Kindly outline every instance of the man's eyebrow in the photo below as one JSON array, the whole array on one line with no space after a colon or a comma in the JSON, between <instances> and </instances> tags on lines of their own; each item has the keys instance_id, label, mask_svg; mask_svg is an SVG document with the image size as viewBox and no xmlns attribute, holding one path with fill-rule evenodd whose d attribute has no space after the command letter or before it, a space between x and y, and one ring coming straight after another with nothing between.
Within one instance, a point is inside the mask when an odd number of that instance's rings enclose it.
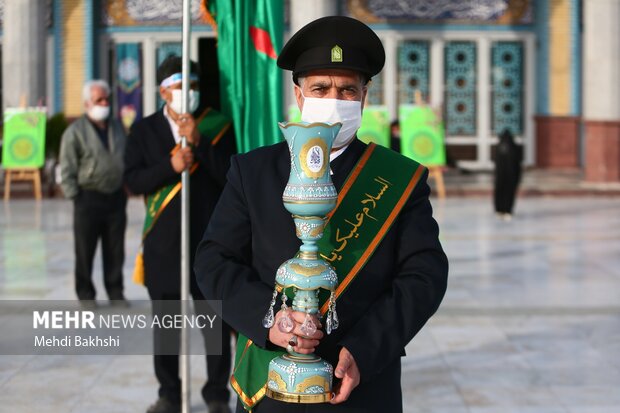
<instances>
[{"instance_id":1,"label":"man's eyebrow","mask_svg":"<svg viewBox=\"0 0 620 413\"><path fill-rule=\"evenodd\" d=\"M308 86L313 87L329 87L331 86L331 82L330 82L323 80L318 80L313 82Z\"/></svg>"},{"instance_id":2,"label":"man's eyebrow","mask_svg":"<svg viewBox=\"0 0 620 413\"><path fill-rule=\"evenodd\" d=\"M347 82L348 83L343 83L336 86L340 89L347 88L359 88L359 84L354 82L349 83Z\"/></svg>"}]
</instances>

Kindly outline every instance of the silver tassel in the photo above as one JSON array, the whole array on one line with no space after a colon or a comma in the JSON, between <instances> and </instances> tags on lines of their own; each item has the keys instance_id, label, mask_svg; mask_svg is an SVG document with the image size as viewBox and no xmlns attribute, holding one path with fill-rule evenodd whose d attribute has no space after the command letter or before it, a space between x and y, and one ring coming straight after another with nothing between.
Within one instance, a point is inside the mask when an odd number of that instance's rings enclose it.
<instances>
[{"instance_id":1,"label":"silver tassel","mask_svg":"<svg viewBox=\"0 0 620 413\"><path fill-rule=\"evenodd\" d=\"M278 295L277 289L274 289L273 295L270 304L269 308L262 322L263 327L267 328L271 328L274 324L274 320L275 320L273 308L274 308L276 301L277 293Z\"/></svg>"},{"instance_id":2,"label":"silver tassel","mask_svg":"<svg viewBox=\"0 0 620 413\"><path fill-rule=\"evenodd\" d=\"M334 330L338 329L339 325L339 321L336 309L336 301L334 292L332 292L330 296L330 302L329 311L330 313L329 318L331 318L332 328Z\"/></svg>"},{"instance_id":3,"label":"silver tassel","mask_svg":"<svg viewBox=\"0 0 620 413\"><path fill-rule=\"evenodd\" d=\"M332 315L331 310L329 310L327 315L326 324L326 332L329 336L331 334L332 330Z\"/></svg>"},{"instance_id":4,"label":"silver tassel","mask_svg":"<svg viewBox=\"0 0 620 413\"><path fill-rule=\"evenodd\" d=\"M285 311L288 309L287 302L287 296L285 290L286 289L283 289L281 297L281 302L282 302L281 306L281 310Z\"/></svg>"}]
</instances>

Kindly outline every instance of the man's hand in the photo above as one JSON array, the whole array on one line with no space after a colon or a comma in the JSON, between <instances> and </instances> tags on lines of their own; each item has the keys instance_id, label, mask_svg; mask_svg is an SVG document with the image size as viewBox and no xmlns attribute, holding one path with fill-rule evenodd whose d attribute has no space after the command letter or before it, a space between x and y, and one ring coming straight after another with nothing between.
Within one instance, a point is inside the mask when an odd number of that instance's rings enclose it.
<instances>
[{"instance_id":1,"label":"man's hand","mask_svg":"<svg viewBox=\"0 0 620 413\"><path fill-rule=\"evenodd\" d=\"M337 404L346 401L355 387L357 387L360 382L360 373L356 363L351 353L344 347L340 350L339 360L335 370L335 377L342 380L335 390L335 397L329 402L332 404Z\"/></svg>"},{"instance_id":2,"label":"man's hand","mask_svg":"<svg viewBox=\"0 0 620 413\"><path fill-rule=\"evenodd\" d=\"M192 151L190 147L186 147L184 148L180 148L175 154L171 156L171 163L173 168L175 172L180 173L184 170L192 165L194 158Z\"/></svg>"},{"instance_id":3,"label":"man's hand","mask_svg":"<svg viewBox=\"0 0 620 413\"><path fill-rule=\"evenodd\" d=\"M200 136L194 117L190 114L180 114L176 121L176 122L179 127L179 136L185 136L190 144L193 144L194 146L198 146L200 142Z\"/></svg>"},{"instance_id":4,"label":"man's hand","mask_svg":"<svg viewBox=\"0 0 620 413\"><path fill-rule=\"evenodd\" d=\"M290 339L294 336L297 336L297 345L293 346L295 352L302 354L311 354L319 344L319 340L323 338L323 332L318 329L321 325L316 316L312 316L314 322L317 327L317 331L310 337L305 337L301 331L300 328L305 318L306 314L302 312L293 311L289 309L287 311L294 321L295 326L292 332L286 333L281 332L278 327L278 321L282 315L282 309L275 316L275 324L270 328L268 338L270 342L280 347L286 348L289 344Z\"/></svg>"}]
</instances>

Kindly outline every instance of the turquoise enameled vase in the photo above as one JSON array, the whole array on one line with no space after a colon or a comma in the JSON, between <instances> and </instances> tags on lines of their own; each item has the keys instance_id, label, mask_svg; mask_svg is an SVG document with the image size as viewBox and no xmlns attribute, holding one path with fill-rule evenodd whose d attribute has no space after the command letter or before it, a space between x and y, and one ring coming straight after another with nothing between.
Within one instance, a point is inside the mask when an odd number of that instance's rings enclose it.
<instances>
[{"instance_id":1,"label":"turquoise enameled vase","mask_svg":"<svg viewBox=\"0 0 620 413\"><path fill-rule=\"evenodd\" d=\"M337 193L330 177L329 157L334 139L341 127L340 123L333 124L300 122L279 124L289 147L291 168L288 182L283 193L284 206L293 216L297 237L303 242L298 253L279 267L276 274L276 286L269 309L262 324L269 329L277 322L282 332L292 330L294 323L287 313L289 311L287 293L293 296L292 310L306 313L306 319L300 328L310 336L316 329L311 316L319 313L319 290L324 289L330 291L328 311L322 322L328 335L339 326L334 293L338 284L337 275L333 267L319 256L316 242L322 237L326 216L336 205ZM270 361L266 396L279 400L294 403L318 403L330 401L332 395L333 366L314 354L306 355L295 352L293 347L289 346L286 354ZM279 293L283 315L275 321L273 310Z\"/></svg>"}]
</instances>

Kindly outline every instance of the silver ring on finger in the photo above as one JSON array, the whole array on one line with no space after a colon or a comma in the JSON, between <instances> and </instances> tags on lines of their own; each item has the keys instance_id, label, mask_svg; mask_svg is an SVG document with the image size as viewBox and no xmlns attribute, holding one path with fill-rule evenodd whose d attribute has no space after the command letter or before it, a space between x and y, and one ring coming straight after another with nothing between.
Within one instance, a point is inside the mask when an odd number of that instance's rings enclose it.
<instances>
[{"instance_id":1,"label":"silver ring on finger","mask_svg":"<svg viewBox=\"0 0 620 413\"><path fill-rule=\"evenodd\" d=\"M291 346L293 347L298 345L298 337L295 335L293 335L288 341L289 346Z\"/></svg>"},{"instance_id":2,"label":"silver ring on finger","mask_svg":"<svg viewBox=\"0 0 620 413\"><path fill-rule=\"evenodd\" d=\"M289 343L286 348L287 352L291 353L295 351L293 347L293 345L292 347Z\"/></svg>"}]
</instances>

